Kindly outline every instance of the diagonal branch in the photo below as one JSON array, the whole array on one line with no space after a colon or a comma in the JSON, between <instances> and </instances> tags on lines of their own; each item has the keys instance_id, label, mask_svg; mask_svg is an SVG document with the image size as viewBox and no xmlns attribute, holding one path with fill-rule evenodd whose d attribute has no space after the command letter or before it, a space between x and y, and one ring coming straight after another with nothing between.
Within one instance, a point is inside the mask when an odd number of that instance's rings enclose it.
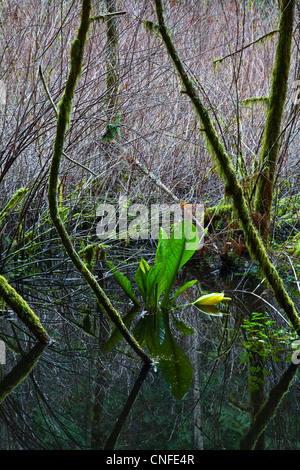
<instances>
[{"instance_id":1,"label":"diagonal branch","mask_svg":"<svg viewBox=\"0 0 300 470\"><path fill-rule=\"evenodd\" d=\"M71 65L64 93L58 107L58 112L56 132L53 153L50 170L48 194L50 214L61 240L65 250L74 266L83 277L94 293L98 301L102 306L110 319L120 331L127 342L141 359L147 364L151 363L151 359L143 350L124 324L120 315L112 305L109 299L85 263L79 256L72 243L71 239L61 218L59 212L58 202L59 172L64 146L66 130L69 125L76 85L81 73L85 47L90 23L91 22L90 15L92 4L91 0L83 0L82 5L82 12L80 25L76 39L72 42L71 51Z\"/></svg>"}]
</instances>

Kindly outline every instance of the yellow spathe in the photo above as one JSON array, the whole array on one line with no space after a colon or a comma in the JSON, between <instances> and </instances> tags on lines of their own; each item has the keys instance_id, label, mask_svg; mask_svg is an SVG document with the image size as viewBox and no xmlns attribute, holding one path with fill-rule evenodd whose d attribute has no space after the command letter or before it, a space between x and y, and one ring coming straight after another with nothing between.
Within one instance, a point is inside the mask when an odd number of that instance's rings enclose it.
<instances>
[{"instance_id":1,"label":"yellow spathe","mask_svg":"<svg viewBox=\"0 0 300 470\"><path fill-rule=\"evenodd\" d=\"M202 296L194 302L194 305L198 306L203 305L215 305L223 301L228 301L232 299L224 296L224 293L212 293L210 294L204 295Z\"/></svg>"}]
</instances>

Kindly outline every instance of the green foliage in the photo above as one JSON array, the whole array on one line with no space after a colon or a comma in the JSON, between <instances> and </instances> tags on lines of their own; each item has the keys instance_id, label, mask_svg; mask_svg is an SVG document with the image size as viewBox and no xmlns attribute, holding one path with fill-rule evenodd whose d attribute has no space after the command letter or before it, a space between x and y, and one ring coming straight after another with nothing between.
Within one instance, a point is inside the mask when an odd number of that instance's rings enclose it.
<instances>
[{"instance_id":1,"label":"green foliage","mask_svg":"<svg viewBox=\"0 0 300 470\"><path fill-rule=\"evenodd\" d=\"M91 244L80 250L78 254L84 259L89 270L92 271L93 269L95 257L96 250L96 246L95 246Z\"/></svg>"},{"instance_id":2,"label":"green foliage","mask_svg":"<svg viewBox=\"0 0 300 470\"><path fill-rule=\"evenodd\" d=\"M193 255L199 243L199 237L196 228L191 224L186 224L182 223L175 226L169 239L165 231L161 228L154 264L152 267L142 257L134 277L138 292L142 298L144 307L149 313L156 312L160 307L167 309L171 307L177 297L185 290L196 282L196 280L190 281L178 289L173 296L171 295L173 286L178 273L183 266ZM114 277L124 291L135 304L139 306L139 302L134 291L130 280L120 273L112 263L108 263ZM189 248L190 243L195 248Z\"/></svg>"},{"instance_id":3,"label":"green foliage","mask_svg":"<svg viewBox=\"0 0 300 470\"><path fill-rule=\"evenodd\" d=\"M265 362L269 357L274 361L280 361L279 353L286 350L287 342L290 338L289 333L282 329L278 329L275 322L270 319L267 313L258 313L254 312L251 319L244 319L242 327L246 333L246 338L243 343L246 353L243 359L245 361L255 354L259 355Z\"/></svg>"},{"instance_id":4,"label":"green foliage","mask_svg":"<svg viewBox=\"0 0 300 470\"><path fill-rule=\"evenodd\" d=\"M243 107L252 106L255 104L259 104L261 103L267 107L268 106L269 98L269 97L262 96L260 97L253 97L244 99L240 101Z\"/></svg>"},{"instance_id":5,"label":"green foliage","mask_svg":"<svg viewBox=\"0 0 300 470\"><path fill-rule=\"evenodd\" d=\"M169 239L161 227L154 265L150 266L146 260L142 258L136 271L134 278L138 293L142 300L141 303L144 309L134 329L134 335L141 346L146 346L155 364L158 364L166 381L171 384L173 393L176 398L182 398L190 388L192 377L192 368L188 358L177 343L172 335L169 322L173 319L173 326L184 334L193 334L194 330L182 320L170 314L175 300L185 290L196 282L195 280L187 282L172 295L173 286L178 272L191 257L199 243L198 231L192 224L175 224ZM141 305L134 291L130 280L120 273L112 263L108 264L117 282L136 306ZM104 349L109 350L122 338L115 328ZM130 326L137 311L131 311L122 319L126 325ZM188 244L192 244L193 248Z\"/></svg>"},{"instance_id":6,"label":"green foliage","mask_svg":"<svg viewBox=\"0 0 300 470\"><path fill-rule=\"evenodd\" d=\"M121 137L120 128L120 124L121 114L118 112L116 116L116 122L107 124L105 132L101 137L101 141L110 143L113 142Z\"/></svg>"},{"instance_id":7,"label":"green foliage","mask_svg":"<svg viewBox=\"0 0 300 470\"><path fill-rule=\"evenodd\" d=\"M0 226L2 225L3 221L7 215L8 215L20 204L21 204L25 196L28 191L28 188L20 188L12 197L2 210L0 213Z\"/></svg>"}]
</instances>

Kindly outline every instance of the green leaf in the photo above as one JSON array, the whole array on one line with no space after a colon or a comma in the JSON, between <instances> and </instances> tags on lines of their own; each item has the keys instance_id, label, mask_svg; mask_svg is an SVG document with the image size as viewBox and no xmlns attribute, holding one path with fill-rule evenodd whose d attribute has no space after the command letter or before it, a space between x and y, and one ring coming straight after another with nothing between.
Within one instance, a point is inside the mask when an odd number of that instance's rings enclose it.
<instances>
[{"instance_id":1,"label":"green leaf","mask_svg":"<svg viewBox=\"0 0 300 470\"><path fill-rule=\"evenodd\" d=\"M134 303L134 304L139 306L140 305L133 291L132 286L132 285L129 279L127 278L117 270L117 269L111 262L107 262L107 264L110 270L111 270L114 277L120 286L128 296Z\"/></svg>"},{"instance_id":2,"label":"green leaf","mask_svg":"<svg viewBox=\"0 0 300 470\"><path fill-rule=\"evenodd\" d=\"M165 262L160 262L155 264L148 273L147 279L146 284L147 282L147 307L158 307L159 300L162 293L165 289L167 284L167 280L165 274Z\"/></svg>"},{"instance_id":3,"label":"green leaf","mask_svg":"<svg viewBox=\"0 0 300 470\"><path fill-rule=\"evenodd\" d=\"M171 305L172 304L173 304L177 297L185 290L195 284L199 280L192 280L186 283L177 290L172 299Z\"/></svg>"},{"instance_id":4,"label":"green leaf","mask_svg":"<svg viewBox=\"0 0 300 470\"><path fill-rule=\"evenodd\" d=\"M158 335L157 336L156 329L156 314L152 314L154 315L150 315L145 318L145 343L151 357L156 357L160 355L161 350L161 346Z\"/></svg>"},{"instance_id":5,"label":"green leaf","mask_svg":"<svg viewBox=\"0 0 300 470\"><path fill-rule=\"evenodd\" d=\"M195 330L184 321L183 320L179 320L172 314L173 323L176 328L184 334L189 335L194 334L195 332Z\"/></svg>"},{"instance_id":6,"label":"green leaf","mask_svg":"<svg viewBox=\"0 0 300 470\"><path fill-rule=\"evenodd\" d=\"M192 382L193 372L189 359L176 342L169 330L166 330L166 334L165 339L161 347L162 354L159 360L159 366L166 381L171 384L173 396L177 399L181 399L189 390Z\"/></svg>"},{"instance_id":7,"label":"green leaf","mask_svg":"<svg viewBox=\"0 0 300 470\"><path fill-rule=\"evenodd\" d=\"M167 284L165 295L162 306L166 307L169 303L170 299L170 293L177 274L182 267L191 257L194 253L196 249L187 249L187 240L185 239L184 226L183 222L176 230L181 230L182 236L181 238L176 238L176 234L174 231L172 234L167 245L164 250L163 255L166 266L166 270ZM194 227L193 233L196 239L198 239L198 233L195 227L191 226ZM177 231L177 235L181 232ZM191 240L191 237L188 238Z\"/></svg>"},{"instance_id":8,"label":"green leaf","mask_svg":"<svg viewBox=\"0 0 300 470\"><path fill-rule=\"evenodd\" d=\"M159 232L159 236L158 245L156 251L155 259L155 263L164 261L165 257L165 251L168 245L169 241L168 235L162 227L160 227Z\"/></svg>"},{"instance_id":9,"label":"green leaf","mask_svg":"<svg viewBox=\"0 0 300 470\"><path fill-rule=\"evenodd\" d=\"M151 269L147 262L143 259L141 259L139 266L135 274L135 281L139 290L139 291L142 296L145 303L146 303L148 290L147 289L147 281L148 273Z\"/></svg>"}]
</instances>

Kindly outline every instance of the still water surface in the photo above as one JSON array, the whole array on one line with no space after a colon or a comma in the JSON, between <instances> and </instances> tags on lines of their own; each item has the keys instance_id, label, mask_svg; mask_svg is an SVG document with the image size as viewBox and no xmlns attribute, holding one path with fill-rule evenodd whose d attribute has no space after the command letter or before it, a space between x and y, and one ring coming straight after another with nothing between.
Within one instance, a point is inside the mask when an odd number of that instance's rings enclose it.
<instances>
[{"instance_id":1,"label":"still water surface","mask_svg":"<svg viewBox=\"0 0 300 470\"><path fill-rule=\"evenodd\" d=\"M236 449L248 430L255 403L264 403L268 398L270 389L278 384L291 362L291 343L288 339L289 325L280 315L265 284L257 278L253 265L247 264L238 272L225 269L223 265L196 260L180 273L177 281L178 287L191 279L198 279L199 283L192 287L180 300L181 304L188 304L205 292L224 292L233 299L216 315L208 315L192 306L183 307L176 312L177 317L193 328L195 334L185 335L177 330L172 331L176 341L187 355L193 369L193 382L187 394L180 400L174 398L170 385L165 381L159 369L153 368L141 377L142 363L122 340L111 351L104 351L104 345L113 329L87 288L71 270L52 279L26 280L18 286L39 314L45 327L55 341L45 348L35 344L11 312L5 311L1 319L1 339L6 345L6 363L2 365L0 391L0 415L1 449L32 449L36 450L59 449L103 449L113 434L116 449L129 450L167 450ZM295 370L288 392L268 421L262 445L267 449L299 449L299 379ZM111 277L105 277L102 284L121 315L126 314L132 307ZM257 332L244 328L244 322L251 319L254 311L268 316L267 326ZM256 344L261 341L263 352L249 362L249 345L256 333ZM293 286L296 304L300 306L299 298ZM275 326L283 332L275 335ZM136 321L143 312L137 312Z\"/></svg>"}]
</instances>

